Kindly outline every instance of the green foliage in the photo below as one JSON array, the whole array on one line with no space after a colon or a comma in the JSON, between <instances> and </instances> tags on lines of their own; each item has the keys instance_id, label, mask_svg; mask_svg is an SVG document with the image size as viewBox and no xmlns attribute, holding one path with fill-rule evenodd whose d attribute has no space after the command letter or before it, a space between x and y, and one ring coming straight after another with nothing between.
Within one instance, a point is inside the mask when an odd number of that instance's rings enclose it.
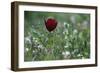
<instances>
[{"instance_id":1,"label":"green foliage","mask_svg":"<svg viewBox=\"0 0 100 73\"><path fill-rule=\"evenodd\" d=\"M27 61L35 61L52 60L56 60L73 59L86 59L90 57L90 15L88 14L70 13L64 13L46 12L41 12L25 11L24 14L24 46L25 50L24 54L24 60ZM49 17L54 17L57 21L58 23L56 29L54 31L50 32L46 29L44 22L45 19Z\"/></svg>"}]
</instances>

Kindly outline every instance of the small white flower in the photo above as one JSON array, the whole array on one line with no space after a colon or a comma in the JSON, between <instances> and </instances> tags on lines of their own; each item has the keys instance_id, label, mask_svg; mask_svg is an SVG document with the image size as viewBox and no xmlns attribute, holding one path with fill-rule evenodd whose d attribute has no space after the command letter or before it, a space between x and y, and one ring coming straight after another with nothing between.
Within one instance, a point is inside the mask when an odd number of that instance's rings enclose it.
<instances>
[{"instance_id":1,"label":"small white flower","mask_svg":"<svg viewBox=\"0 0 100 73\"><path fill-rule=\"evenodd\" d=\"M73 32L74 34L78 33L78 32L75 28Z\"/></svg>"},{"instance_id":2,"label":"small white flower","mask_svg":"<svg viewBox=\"0 0 100 73\"><path fill-rule=\"evenodd\" d=\"M26 37L25 40L27 42L31 43L30 37Z\"/></svg>"},{"instance_id":3,"label":"small white flower","mask_svg":"<svg viewBox=\"0 0 100 73\"><path fill-rule=\"evenodd\" d=\"M71 25L69 24L65 22L64 21L64 26L68 25L66 26L69 27Z\"/></svg>"},{"instance_id":4,"label":"small white flower","mask_svg":"<svg viewBox=\"0 0 100 73\"><path fill-rule=\"evenodd\" d=\"M68 28L70 25L71 24L67 24Z\"/></svg>"},{"instance_id":5,"label":"small white flower","mask_svg":"<svg viewBox=\"0 0 100 73\"><path fill-rule=\"evenodd\" d=\"M67 58L67 60L70 56L70 52L68 51L64 51L66 52L62 52L62 55L65 57L63 58Z\"/></svg>"},{"instance_id":6,"label":"small white flower","mask_svg":"<svg viewBox=\"0 0 100 73\"><path fill-rule=\"evenodd\" d=\"M77 56L79 57L83 55L79 54Z\"/></svg>"},{"instance_id":7,"label":"small white flower","mask_svg":"<svg viewBox=\"0 0 100 73\"><path fill-rule=\"evenodd\" d=\"M68 51L65 52L66 55L70 55L70 52Z\"/></svg>"},{"instance_id":8,"label":"small white flower","mask_svg":"<svg viewBox=\"0 0 100 73\"><path fill-rule=\"evenodd\" d=\"M65 27L67 24L65 21L64 23Z\"/></svg>"},{"instance_id":9,"label":"small white flower","mask_svg":"<svg viewBox=\"0 0 100 73\"><path fill-rule=\"evenodd\" d=\"M35 43L39 42L37 41L39 40L35 40Z\"/></svg>"},{"instance_id":10,"label":"small white flower","mask_svg":"<svg viewBox=\"0 0 100 73\"><path fill-rule=\"evenodd\" d=\"M26 48L25 51L28 52L29 50L29 48Z\"/></svg>"},{"instance_id":11,"label":"small white flower","mask_svg":"<svg viewBox=\"0 0 100 73\"><path fill-rule=\"evenodd\" d=\"M35 53L37 51L34 50L31 52Z\"/></svg>"},{"instance_id":12,"label":"small white flower","mask_svg":"<svg viewBox=\"0 0 100 73\"><path fill-rule=\"evenodd\" d=\"M68 48L68 45L65 45L64 48Z\"/></svg>"},{"instance_id":13,"label":"small white flower","mask_svg":"<svg viewBox=\"0 0 100 73\"><path fill-rule=\"evenodd\" d=\"M42 45L38 45L38 48L43 48L43 46Z\"/></svg>"},{"instance_id":14,"label":"small white flower","mask_svg":"<svg viewBox=\"0 0 100 73\"><path fill-rule=\"evenodd\" d=\"M68 39L67 35L66 37L65 35L65 39Z\"/></svg>"},{"instance_id":15,"label":"small white flower","mask_svg":"<svg viewBox=\"0 0 100 73\"><path fill-rule=\"evenodd\" d=\"M33 40L37 39L33 37Z\"/></svg>"},{"instance_id":16,"label":"small white flower","mask_svg":"<svg viewBox=\"0 0 100 73\"><path fill-rule=\"evenodd\" d=\"M73 54L79 51L79 49L75 49L72 53Z\"/></svg>"},{"instance_id":17,"label":"small white flower","mask_svg":"<svg viewBox=\"0 0 100 73\"><path fill-rule=\"evenodd\" d=\"M65 29L63 32L63 34L68 34L68 29Z\"/></svg>"}]
</instances>

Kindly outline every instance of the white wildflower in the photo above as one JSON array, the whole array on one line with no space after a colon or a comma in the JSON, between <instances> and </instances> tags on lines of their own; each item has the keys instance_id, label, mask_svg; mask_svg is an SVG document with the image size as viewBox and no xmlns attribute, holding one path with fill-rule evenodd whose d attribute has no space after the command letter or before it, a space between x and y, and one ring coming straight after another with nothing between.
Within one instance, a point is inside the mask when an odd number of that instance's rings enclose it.
<instances>
[{"instance_id":1,"label":"white wildflower","mask_svg":"<svg viewBox=\"0 0 100 73\"><path fill-rule=\"evenodd\" d=\"M37 51L34 50L31 52L35 53Z\"/></svg>"},{"instance_id":2,"label":"white wildflower","mask_svg":"<svg viewBox=\"0 0 100 73\"><path fill-rule=\"evenodd\" d=\"M33 37L33 41L34 40L37 38Z\"/></svg>"},{"instance_id":3,"label":"white wildflower","mask_svg":"<svg viewBox=\"0 0 100 73\"><path fill-rule=\"evenodd\" d=\"M38 45L38 48L43 48L43 46L42 45Z\"/></svg>"},{"instance_id":4,"label":"white wildflower","mask_svg":"<svg viewBox=\"0 0 100 73\"><path fill-rule=\"evenodd\" d=\"M62 52L63 57L67 59L70 58L70 52L68 51L64 51L66 52Z\"/></svg>"},{"instance_id":5,"label":"white wildflower","mask_svg":"<svg viewBox=\"0 0 100 73\"><path fill-rule=\"evenodd\" d=\"M67 35L66 37L65 35L65 39L68 39Z\"/></svg>"},{"instance_id":6,"label":"white wildflower","mask_svg":"<svg viewBox=\"0 0 100 73\"><path fill-rule=\"evenodd\" d=\"M63 34L68 34L68 29L65 29L63 32Z\"/></svg>"},{"instance_id":7,"label":"white wildflower","mask_svg":"<svg viewBox=\"0 0 100 73\"><path fill-rule=\"evenodd\" d=\"M73 54L79 51L79 49L75 49L72 53Z\"/></svg>"},{"instance_id":8,"label":"white wildflower","mask_svg":"<svg viewBox=\"0 0 100 73\"><path fill-rule=\"evenodd\" d=\"M30 37L25 37L25 41L31 43Z\"/></svg>"},{"instance_id":9,"label":"white wildflower","mask_svg":"<svg viewBox=\"0 0 100 73\"><path fill-rule=\"evenodd\" d=\"M70 25L71 24L67 24L68 28Z\"/></svg>"},{"instance_id":10,"label":"white wildflower","mask_svg":"<svg viewBox=\"0 0 100 73\"><path fill-rule=\"evenodd\" d=\"M28 52L29 50L29 48L26 48L25 51Z\"/></svg>"},{"instance_id":11,"label":"white wildflower","mask_svg":"<svg viewBox=\"0 0 100 73\"><path fill-rule=\"evenodd\" d=\"M79 57L83 55L79 54L77 56Z\"/></svg>"},{"instance_id":12,"label":"white wildflower","mask_svg":"<svg viewBox=\"0 0 100 73\"><path fill-rule=\"evenodd\" d=\"M65 21L64 23L65 27L67 24Z\"/></svg>"},{"instance_id":13,"label":"white wildflower","mask_svg":"<svg viewBox=\"0 0 100 73\"><path fill-rule=\"evenodd\" d=\"M68 25L66 26L69 27L71 25L69 24L65 22L64 21L64 26Z\"/></svg>"},{"instance_id":14,"label":"white wildflower","mask_svg":"<svg viewBox=\"0 0 100 73\"><path fill-rule=\"evenodd\" d=\"M74 29L73 33L75 34L78 33L77 29Z\"/></svg>"},{"instance_id":15,"label":"white wildflower","mask_svg":"<svg viewBox=\"0 0 100 73\"><path fill-rule=\"evenodd\" d=\"M38 44L38 40L34 40L36 44L37 42Z\"/></svg>"},{"instance_id":16,"label":"white wildflower","mask_svg":"<svg viewBox=\"0 0 100 73\"><path fill-rule=\"evenodd\" d=\"M68 48L68 45L65 45L64 48Z\"/></svg>"},{"instance_id":17,"label":"white wildflower","mask_svg":"<svg viewBox=\"0 0 100 73\"><path fill-rule=\"evenodd\" d=\"M65 34L65 31L63 31L63 34Z\"/></svg>"}]
</instances>

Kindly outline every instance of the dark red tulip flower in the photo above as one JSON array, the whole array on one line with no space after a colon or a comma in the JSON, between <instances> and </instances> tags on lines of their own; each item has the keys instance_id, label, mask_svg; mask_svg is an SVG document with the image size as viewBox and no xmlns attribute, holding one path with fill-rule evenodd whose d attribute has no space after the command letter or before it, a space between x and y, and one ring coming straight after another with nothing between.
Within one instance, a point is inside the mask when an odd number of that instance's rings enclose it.
<instances>
[{"instance_id":1,"label":"dark red tulip flower","mask_svg":"<svg viewBox=\"0 0 100 73\"><path fill-rule=\"evenodd\" d=\"M45 25L48 31L50 32L54 30L55 29L57 25L57 21L53 18L47 18L49 19L45 20Z\"/></svg>"}]
</instances>

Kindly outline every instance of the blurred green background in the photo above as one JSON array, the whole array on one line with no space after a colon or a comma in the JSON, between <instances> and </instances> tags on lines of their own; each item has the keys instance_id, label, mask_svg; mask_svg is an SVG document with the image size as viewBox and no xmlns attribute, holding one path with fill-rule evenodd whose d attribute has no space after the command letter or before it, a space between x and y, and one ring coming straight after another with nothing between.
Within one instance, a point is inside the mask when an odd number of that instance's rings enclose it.
<instances>
[{"instance_id":1,"label":"blurred green background","mask_svg":"<svg viewBox=\"0 0 100 73\"><path fill-rule=\"evenodd\" d=\"M56 60L73 59L85 59L90 58L90 14L71 13L67 13L53 12L46 12L28 11L24 11L24 61L37 61L52 60ZM58 24L57 25L56 29L54 31L50 32L46 29L45 25L44 20L48 18L52 18L56 19Z\"/></svg>"}]
</instances>

